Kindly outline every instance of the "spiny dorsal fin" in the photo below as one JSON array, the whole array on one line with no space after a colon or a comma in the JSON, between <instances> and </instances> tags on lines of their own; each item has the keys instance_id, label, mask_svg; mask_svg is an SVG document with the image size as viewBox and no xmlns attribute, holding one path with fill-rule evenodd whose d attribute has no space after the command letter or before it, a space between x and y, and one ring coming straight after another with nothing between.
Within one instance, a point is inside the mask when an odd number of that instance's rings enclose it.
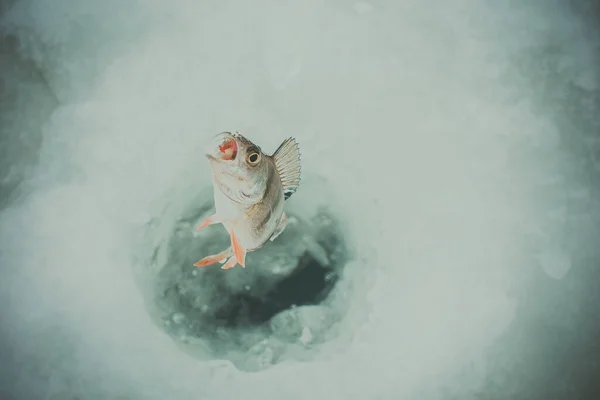
<instances>
[{"instance_id":1,"label":"spiny dorsal fin","mask_svg":"<svg viewBox=\"0 0 600 400\"><path fill-rule=\"evenodd\" d=\"M286 139L273 154L273 158L282 183L285 199L286 200L294 193L296 192L300 182L301 168L299 147L294 138L291 137Z\"/></svg>"}]
</instances>

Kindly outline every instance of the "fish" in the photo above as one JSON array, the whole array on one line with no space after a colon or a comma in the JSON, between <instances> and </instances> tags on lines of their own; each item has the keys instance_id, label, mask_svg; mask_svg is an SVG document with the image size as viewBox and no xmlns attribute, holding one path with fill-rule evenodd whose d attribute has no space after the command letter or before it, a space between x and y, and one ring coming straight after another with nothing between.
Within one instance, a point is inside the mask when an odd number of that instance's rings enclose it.
<instances>
[{"instance_id":1,"label":"fish","mask_svg":"<svg viewBox=\"0 0 600 400\"><path fill-rule=\"evenodd\" d=\"M207 256L193 265L197 267L204 267L218 263L224 264L221 269L230 269L238 264L245 268L246 253L258 250L269 241L274 241L286 228L288 221L283 205L298 189L301 178L301 156L298 144L293 136L285 139L272 155L265 154L260 147L237 132L222 132L214 136L205 150L205 155L211 168L214 197L215 213L203 221L196 229L200 230L214 224L222 224L230 235L231 246L217 254Z\"/></svg>"}]
</instances>

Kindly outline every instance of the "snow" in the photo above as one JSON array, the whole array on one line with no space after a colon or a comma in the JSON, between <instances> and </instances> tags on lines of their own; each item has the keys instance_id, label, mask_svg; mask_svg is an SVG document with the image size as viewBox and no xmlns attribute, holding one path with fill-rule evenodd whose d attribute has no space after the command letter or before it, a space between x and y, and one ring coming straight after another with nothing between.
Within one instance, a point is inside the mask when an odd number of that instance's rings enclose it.
<instances>
[{"instance_id":1,"label":"snow","mask_svg":"<svg viewBox=\"0 0 600 400\"><path fill-rule=\"evenodd\" d=\"M567 144L587 140L564 130L565 105L598 87L598 75L592 73L594 37L583 35L579 19L563 6L547 7L543 1L501 6L498 2L371 2L179 1L176 8L164 2L90 2L32 0L19 2L3 17L6 29L20 40L22 57L34 60L59 102L49 118L41 119L39 158L24 172L9 171L3 179L26 176L15 198L0 211L0 251L3 349L11 354L10 375L1 382L6 391L34 398L83 398L206 399L269 398L302 399L403 399L472 398L487 390L497 360L487 351L515 326L520 302L514 287L528 284L533 272L542 271L559 285L577 271L577 252L595 252L597 192L585 187L584 168ZM215 133L238 129L270 153L288 135L297 138L302 152L303 181L287 206L301 216L326 205L342 221L345 238L354 253L328 306L299 307L282 313L271 321L274 336L291 338L284 347L294 356L280 363L269 340L257 340L248 359L259 372L244 372L229 360L200 360L190 355L151 320L145 300L153 270L140 278L133 266L152 255L142 242L156 219L180 218L187 204L210 185L210 172L200 150ZM562 54L549 53L547 70L537 69L538 51L548 46L548 31ZM308 236L297 243L326 265L328 255ZM36 143L36 133L24 133L2 144L5 150L21 151L21 141ZM581 137L597 125L592 109L581 109ZM29 97L47 105L41 86L24 85ZM167 240L168 230L159 224L152 230L154 245ZM169 323L184 326L187 316L176 312ZM521 348L517 344L504 352L518 358ZM9 111L33 114L32 107ZM330 307L348 310L335 315Z\"/></svg>"}]
</instances>

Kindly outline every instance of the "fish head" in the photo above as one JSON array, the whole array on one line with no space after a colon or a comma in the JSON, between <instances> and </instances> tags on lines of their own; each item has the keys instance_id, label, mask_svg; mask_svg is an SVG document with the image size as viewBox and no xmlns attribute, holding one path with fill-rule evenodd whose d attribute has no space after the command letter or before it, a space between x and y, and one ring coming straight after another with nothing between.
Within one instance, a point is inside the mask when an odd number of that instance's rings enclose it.
<instances>
[{"instance_id":1,"label":"fish head","mask_svg":"<svg viewBox=\"0 0 600 400\"><path fill-rule=\"evenodd\" d=\"M268 161L266 156L259 147L239 133L223 132L213 137L206 150L206 155L213 171L214 181L222 192L235 202L249 204L254 203L261 200L266 188L268 169Z\"/></svg>"}]
</instances>

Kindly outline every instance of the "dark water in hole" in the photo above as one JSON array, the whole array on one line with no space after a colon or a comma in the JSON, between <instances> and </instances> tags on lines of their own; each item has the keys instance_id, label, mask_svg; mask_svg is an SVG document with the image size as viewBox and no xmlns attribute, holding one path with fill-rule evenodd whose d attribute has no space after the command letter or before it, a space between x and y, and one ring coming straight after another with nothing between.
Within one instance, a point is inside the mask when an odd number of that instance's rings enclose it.
<instances>
[{"instance_id":1,"label":"dark water in hole","mask_svg":"<svg viewBox=\"0 0 600 400\"><path fill-rule=\"evenodd\" d=\"M212 351L217 353L224 347L237 346L248 347L252 343L244 343L243 335L250 331L267 338L271 332L269 322L281 312L304 306L319 305L325 301L336 285L341 276L343 267L351 257L338 222L325 210L320 210L313 218L305 219L287 211L290 222L284 233L273 242L269 242L260 249L247 255L247 268L238 266L230 270L222 270L218 264L202 268L193 267L193 263L201 258L225 249L230 244L228 235L221 225L213 225L197 233L196 225L208 210L202 207L178 222L167 245L167 261L158 276L155 286L155 303L159 307L164 329L177 341L188 341L192 338L205 340Z\"/></svg>"}]
</instances>

